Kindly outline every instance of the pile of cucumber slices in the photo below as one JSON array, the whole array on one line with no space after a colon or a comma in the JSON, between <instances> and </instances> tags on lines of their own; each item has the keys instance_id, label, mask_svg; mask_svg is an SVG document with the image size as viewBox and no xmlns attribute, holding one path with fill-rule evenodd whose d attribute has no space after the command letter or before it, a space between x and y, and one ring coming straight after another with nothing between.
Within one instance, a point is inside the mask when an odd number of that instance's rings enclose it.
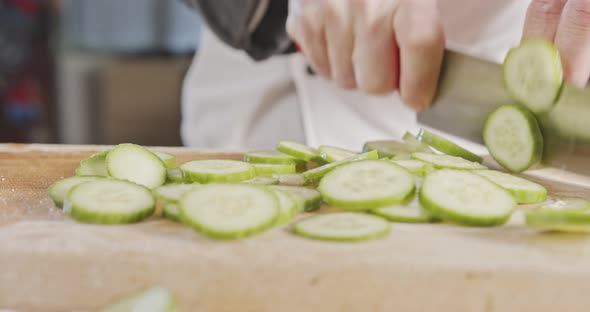
<instances>
[{"instance_id":1,"label":"pile of cucumber slices","mask_svg":"<svg viewBox=\"0 0 590 312\"><path fill-rule=\"evenodd\" d=\"M48 191L55 204L77 221L100 224L122 224L138 222L157 214L190 227L213 239L239 239L296 221L287 226L293 234L314 239L340 241L357 241L384 237L390 232L390 222L421 223L442 222L468 226L495 226L505 224L519 205L526 205L526 221L529 226L561 231L590 232L590 202L583 198L561 197L548 198L547 191L543 186L512 174L526 170L541 160L543 140L535 115L550 108L558 94L555 78L559 56L549 43L532 40L511 51L505 63L506 79L518 104L502 106L490 115L484 130L484 140L493 158L511 173L490 170L482 164L483 158L444 138L423 129L416 135L407 133L401 141L367 141L362 150L352 151L332 146L309 147L296 142L280 141L275 150L248 151L242 160L194 160L177 166L175 155L155 152L134 144L122 144L81 161L75 176L54 183ZM323 204L335 209L315 213ZM532 92L537 95L533 98L523 96ZM307 214L306 218L295 218L300 214Z\"/></svg>"}]
</instances>

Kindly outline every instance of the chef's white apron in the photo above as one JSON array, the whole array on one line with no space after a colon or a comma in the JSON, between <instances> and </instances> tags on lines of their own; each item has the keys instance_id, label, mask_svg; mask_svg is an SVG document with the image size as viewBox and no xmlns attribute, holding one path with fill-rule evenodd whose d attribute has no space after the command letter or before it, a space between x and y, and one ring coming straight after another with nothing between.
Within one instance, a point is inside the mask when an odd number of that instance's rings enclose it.
<instances>
[{"instance_id":1,"label":"chef's white apron","mask_svg":"<svg viewBox=\"0 0 590 312\"><path fill-rule=\"evenodd\" d=\"M416 132L420 126L416 121L416 114L402 103L397 94L386 96L369 96L359 92L342 90L330 82L307 73L305 62L301 55L280 56L258 64L250 60L241 52L229 49L218 41L209 31L205 31L199 53L185 80L183 95L183 116L182 133L185 145L212 148L273 148L278 140L284 139L301 141L313 146L328 144L358 150L366 140L399 139L407 131ZM449 48L500 63L510 47L518 45L529 0L440 0L440 7ZM482 147L451 137L477 152L484 152Z\"/></svg>"}]
</instances>

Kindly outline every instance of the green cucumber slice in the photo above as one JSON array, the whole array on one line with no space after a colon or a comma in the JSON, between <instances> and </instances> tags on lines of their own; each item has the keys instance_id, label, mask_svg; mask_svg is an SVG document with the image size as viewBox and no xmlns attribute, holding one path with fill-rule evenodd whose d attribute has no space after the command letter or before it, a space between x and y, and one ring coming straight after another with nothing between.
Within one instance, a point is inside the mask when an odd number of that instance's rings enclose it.
<instances>
[{"instance_id":1,"label":"green cucumber slice","mask_svg":"<svg viewBox=\"0 0 590 312\"><path fill-rule=\"evenodd\" d=\"M74 187L80 184L85 182L94 181L102 177L90 176L74 176L76 177L71 177L60 180L52 184L48 189L48 193L50 197L54 203L58 208L62 208L65 199L70 190Z\"/></svg>"},{"instance_id":2,"label":"green cucumber slice","mask_svg":"<svg viewBox=\"0 0 590 312\"><path fill-rule=\"evenodd\" d=\"M525 215L525 221L528 226L552 231L576 233L590 233L590 210L582 211L552 210L554 209L536 209L531 211L527 211Z\"/></svg>"},{"instance_id":3,"label":"green cucumber slice","mask_svg":"<svg viewBox=\"0 0 590 312\"><path fill-rule=\"evenodd\" d=\"M397 204L369 211L374 214L382 217L390 221L405 223L428 223L436 221L435 216L427 210L422 207L417 196L414 196L412 200L408 203L403 203Z\"/></svg>"},{"instance_id":4,"label":"green cucumber slice","mask_svg":"<svg viewBox=\"0 0 590 312\"><path fill-rule=\"evenodd\" d=\"M318 152L320 155L320 157L324 159L326 163L331 163L342 160L348 158L353 157L359 154L348 150L331 146L323 145L319 147Z\"/></svg>"},{"instance_id":5,"label":"green cucumber slice","mask_svg":"<svg viewBox=\"0 0 590 312\"><path fill-rule=\"evenodd\" d=\"M463 170L484 170L488 168L478 163L467 160L463 158L447 155L436 154L422 153L412 153L412 158L428 163L438 169L445 168Z\"/></svg>"},{"instance_id":6,"label":"green cucumber slice","mask_svg":"<svg viewBox=\"0 0 590 312\"><path fill-rule=\"evenodd\" d=\"M164 164L167 169L171 169L176 167L176 156L168 153L154 151L153 153L157 156L162 160Z\"/></svg>"},{"instance_id":7,"label":"green cucumber slice","mask_svg":"<svg viewBox=\"0 0 590 312\"><path fill-rule=\"evenodd\" d=\"M547 197L547 189L541 185L516 176L501 172L492 170L478 170L473 172L487 179L510 192L518 204L530 204L539 203L545 201Z\"/></svg>"},{"instance_id":8,"label":"green cucumber slice","mask_svg":"<svg viewBox=\"0 0 590 312\"><path fill-rule=\"evenodd\" d=\"M348 158L338 161L321 166L307 171L302 174L305 181L305 183L311 183L319 180L323 178L326 174L339 167L353 162L364 160L374 160L378 159L378 152L374 150L369 152L363 153L353 157Z\"/></svg>"},{"instance_id":9,"label":"green cucumber slice","mask_svg":"<svg viewBox=\"0 0 590 312\"><path fill-rule=\"evenodd\" d=\"M160 199L169 203L178 203L182 197L188 192L201 185L199 184L168 184L159 187L153 190L153 193L156 198Z\"/></svg>"},{"instance_id":10,"label":"green cucumber slice","mask_svg":"<svg viewBox=\"0 0 590 312\"><path fill-rule=\"evenodd\" d=\"M104 152L97 153L93 155L88 158L81 161L75 172L77 176L100 176L104 177L108 176L108 172L106 162L106 157L110 151L102 151Z\"/></svg>"},{"instance_id":11,"label":"green cucumber slice","mask_svg":"<svg viewBox=\"0 0 590 312\"><path fill-rule=\"evenodd\" d=\"M298 165L302 163L302 161L290 156L280 152L276 151L249 151L244 156L244 161L251 163L274 164L294 164Z\"/></svg>"},{"instance_id":12,"label":"green cucumber slice","mask_svg":"<svg viewBox=\"0 0 590 312\"><path fill-rule=\"evenodd\" d=\"M263 185L275 185L279 183L279 179L275 177L256 177L250 180L244 181L242 183L252 184Z\"/></svg>"},{"instance_id":13,"label":"green cucumber slice","mask_svg":"<svg viewBox=\"0 0 590 312\"><path fill-rule=\"evenodd\" d=\"M274 224L280 213L279 200L272 190L262 186L246 184L208 184L195 189L186 194L180 201L180 208L181 220L195 229L213 239L236 239L249 236L266 230Z\"/></svg>"},{"instance_id":14,"label":"green cucumber slice","mask_svg":"<svg viewBox=\"0 0 590 312\"><path fill-rule=\"evenodd\" d=\"M356 210L369 210L388 206L402 201L410 195L415 189L414 177L406 170L388 161L380 160L365 160L352 163L339 167L328 174L322 179L318 188L324 201L332 206L343 209Z\"/></svg>"},{"instance_id":15,"label":"green cucumber slice","mask_svg":"<svg viewBox=\"0 0 590 312\"><path fill-rule=\"evenodd\" d=\"M421 205L443 220L460 224L475 226L490 226L503 224L508 220L516 205L514 198L505 190L485 178L470 172L459 170L441 169L427 175L424 179L419 196Z\"/></svg>"},{"instance_id":16,"label":"green cucumber slice","mask_svg":"<svg viewBox=\"0 0 590 312\"><path fill-rule=\"evenodd\" d=\"M232 183L245 181L254 178L256 174L254 167L250 164L244 162L232 160L198 160L185 163L180 167L186 179L192 181L202 183Z\"/></svg>"},{"instance_id":17,"label":"green cucumber slice","mask_svg":"<svg viewBox=\"0 0 590 312\"><path fill-rule=\"evenodd\" d=\"M178 168L173 168L171 169L167 169L167 181L175 183L181 183L185 182L185 180L182 171Z\"/></svg>"},{"instance_id":18,"label":"green cucumber slice","mask_svg":"<svg viewBox=\"0 0 590 312\"><path fill-rule=\"evenodd\" d=\"M562 196L552 196L544 202L538 205L540 209L544 209L560 211L575 211L579 212L583 211L590 210L590 201L586 199L578 197Z\"/></svg>"},{"instance_id":19,"label":"green cucumber slice","mask_svg":"<svg viewBox=\"0 0 590 312\"><path fill-rule=\"evenodd\" d=\"M534 115L524 107L512 105L505 105L500 107L490 114L484 126L483 139L491 155L498 163L511 172L521 172L531 167L536 164L542 159L543 147L543 137L538 123Z\"/></svg>"},{"instance_id":20,"label":"green cucumber slice","mask_svg":"<svg viewBox=\"0 0 590 312\"><path fill-rule=\"evenodd\" d=\"M298 207L297 203L287 192L281 191L277 189L272 189L279 201L279 216L275 222L276 225L281 225L289 222L296 215L298 211Z\"/></svg>"},{"instance_id":21,"label":"green cucumber slice","mask_svg":"<svg viewBox=\"0 0 590 312\"><path fill-rule=\"evenodd\" d=\"M403 142L411 146L414 146L417 150L417 152L422 152L431 153L433 152L430 146L418 140L416 136L409 132L406 132L402 138Z\"/></svg>"},{"instance_id":22,"label":"green cucumber slice","mask_svg":"<svg viewBox=\"0 0 590 312\"><path fill-rule=\"evenodd\" d=\"M154 287L140 292L124 298L107 307L100 310L100 312L177 312L175 300L171 292L167 289L159 287Z\"/></svg>"},{"instance_id":23,"label":"green cucumber slice","mask_svg":"<svg viewBox=\"0 0 590 312\"><path fill-rule=\"evenodd\" d=\"M483 158L442 137L435 134L425 129L421 129L417 137L419 141L424 143L445 154L449 155L463 158L473 162L481 163L483 160Z\"/></svg>"},{"instance_id":24,"label":"green cucumber slice","mask_svg":"<svg viewBox=\"0 0 590 312\"><path fill-rule=\"evenodd\" d=\"M164 184L166 182L167 172L164 164L160 158L150 151L138 145L132 144L120 144L109 152L106 158L107 168L110 176L118 179L130 181L153 189L154 188Z\"/></svg>"},{"instance_id":25,"label":"green cucumber slice","mask_svg":"<svg viewBox=\"0 0 590 312\"><path fill-rule=\"evenodd\" d=\"M389 234L391 226L387 221L379 217L361 213L344 212L336 213L322 214L307 218L296 223L294 227L294 233L303 237L321 240L334 241L363 241L385 237Z\"/></svg>"},{"instance_id":26,"label":"green cucumber slice","mask_svg":"<svg viewBox=\"0 0 590 312\"><path fill-rule=\"evenodd\" d=\"M305 179L302 174L285 174L283 175L279 175L277 176L279 183L279 184L283 185L296 186L301 186L305 185Z\"/></svg>"},{"instance_id":27,"label":"green cucumber slice","mask_svg":"<svg viewBox=\"0 0 590 312\"><path fill-rule=\"evenodd\" d=\"M427 150L423 150L421 147L412 145L397 141L371 141L365 143L363 149L364 152L373 151L377 151L380 159L381 158L410 159L412 153L419 152L423 152L427 153L432 151Z\"/></svg>"},{"instance_id":28,"label":"green cucumber slice","mask_svg":"<svg viewBox=\"0 0 590 312\"><path fill-rule=\"evenodd\" d=\"M277 147L278 151L291 156L297 159L305 161L312 161L317 162L322 164L326 162L320 157L320 156L317 150L309 147L303 144L297 142L287 141L280 141Z\"/></svg>"},{"instance_id":29,"label":"green cucumber slice","mask_svg":"<svg viewBox=\"0 0 590 312\"><path fill-rule=\"evenodd\" d=\"M537 114L545 113L552 109L558 98L562 88L563 76L563 72L561 58L558 50L551 42L544 39L536 38L523 41L520 46L511 49L507 55L503 65L503 76L506 89L515 100L526 106L533 112Z\"/></svg>"},{"instance_id":30,"label":"green cucumber slice","mask_svg":"<svg viewBox=\"0 0 590 312\"><path fill-rule=\"evenodd\" d=\"M75 220L86 223L105 224L124 224L137 222L147 218L152 215L155 209L155 200L150 190L140 185L130 182L120 180L108 179L100 179L94 181L86 182L78 185L71 189L64 203L64 212L69 213Z\"/></svg>"},{"instance_id":31,"label":"green cucumber slice","mask_svg":"<svg viewBox=\"0 0 590 312\"><path fill-rule=\"evenodd\" d=\"M180 217L179 206L176 204L172 203L168 203L164 206L163 213L163 217L172 221L177 222L181 222Z\"/></svg>"},{"instance_id":32,"label":"green cucumber slice","mask_svg":"<svg viewBox=\"0 0 590 312\"><path fill-rule=\"evenodd\" d=\"M291 174L296 172L296 168L295 164L252 164L255 170L256 175L265 177L272 176L276 174Z\"/></svg>"},{"instance_id":33,"label":"green cucumber slice","mask_svg":"<svg viewBox=\"0 0 590 312\"><path fill-rule=\"evenodd\" d=\"M281 191L286 193L296 202L297 206L299 212L307 212L314 211L319 209L322 203L322 198L320 192L314 189L304 187L292 186L277 185L275 186L270 186L272 189Z\"/></svg>"},{"instance_id":34,"label":"green cucumber slice","mask_svg":"<svg viewBox=\"0 0 590 312\"><path fill-rule=\"evenodd\" d=\"M413 159L409 159L411 160L392 160L393 163L399 166L404 168L413 174L422 177L428 172L432 170L432 165L422 161Z\"/></svg>"}]
</instances>

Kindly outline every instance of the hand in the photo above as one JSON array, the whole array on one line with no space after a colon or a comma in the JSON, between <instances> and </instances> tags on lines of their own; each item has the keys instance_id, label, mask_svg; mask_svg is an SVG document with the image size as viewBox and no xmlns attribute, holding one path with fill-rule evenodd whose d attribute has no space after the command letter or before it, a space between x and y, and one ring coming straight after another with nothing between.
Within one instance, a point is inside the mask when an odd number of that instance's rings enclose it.
<instances>
[{"instance_id":1,"label":"hand","mask_svg":"<svg viewBox=\"0 0 590 312\"><path fill-rule=\"evenodd\" d=\"M573 84L580 87L585 87L590 77L590 0L533 0L528 9L524 30L523 39L529 38L540 37L546 38L555 44L561 55L564 72L564 78Z\"/></svg>"},{"instance_id":2,"label":"hand","mask_svg":"<svg viewBox=\"0 0 590 312\"><path fill-rule=\"evenodd\" d=\"M371 94L386 94L398 89L404 102L417 110L427 109L435 94L445 43L436 0L290 0L287 32L298 45L314 70L325 78L334 80L339 86L348 89L358 89Z\"/></svg>"}]
</instances>

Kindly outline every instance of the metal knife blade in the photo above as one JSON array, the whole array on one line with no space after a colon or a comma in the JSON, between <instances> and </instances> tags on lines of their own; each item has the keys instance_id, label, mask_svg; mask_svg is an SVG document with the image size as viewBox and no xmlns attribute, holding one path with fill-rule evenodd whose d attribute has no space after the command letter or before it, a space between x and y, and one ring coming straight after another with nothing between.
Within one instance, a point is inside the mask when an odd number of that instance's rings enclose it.
<instances>
[{"instance_id":1,"label":"metal knife blade","mask_svg":"<svg viewBox=\"0 0 590 312\"><path fill-rule=\"evenodd\" d=\"M515 103L503 86L502 65L447 50L445 55L438 86L438 90L431 109L418 114L418 121L425 125L475 143L483 144L482 132L485 121L490 113L501 105ZM580 89L566 84L558 101L550 112L538 118L544 137L544 147L543 163L550 166L580 174L590 176L590 88Z\"/></svg>"}]
</instances>

